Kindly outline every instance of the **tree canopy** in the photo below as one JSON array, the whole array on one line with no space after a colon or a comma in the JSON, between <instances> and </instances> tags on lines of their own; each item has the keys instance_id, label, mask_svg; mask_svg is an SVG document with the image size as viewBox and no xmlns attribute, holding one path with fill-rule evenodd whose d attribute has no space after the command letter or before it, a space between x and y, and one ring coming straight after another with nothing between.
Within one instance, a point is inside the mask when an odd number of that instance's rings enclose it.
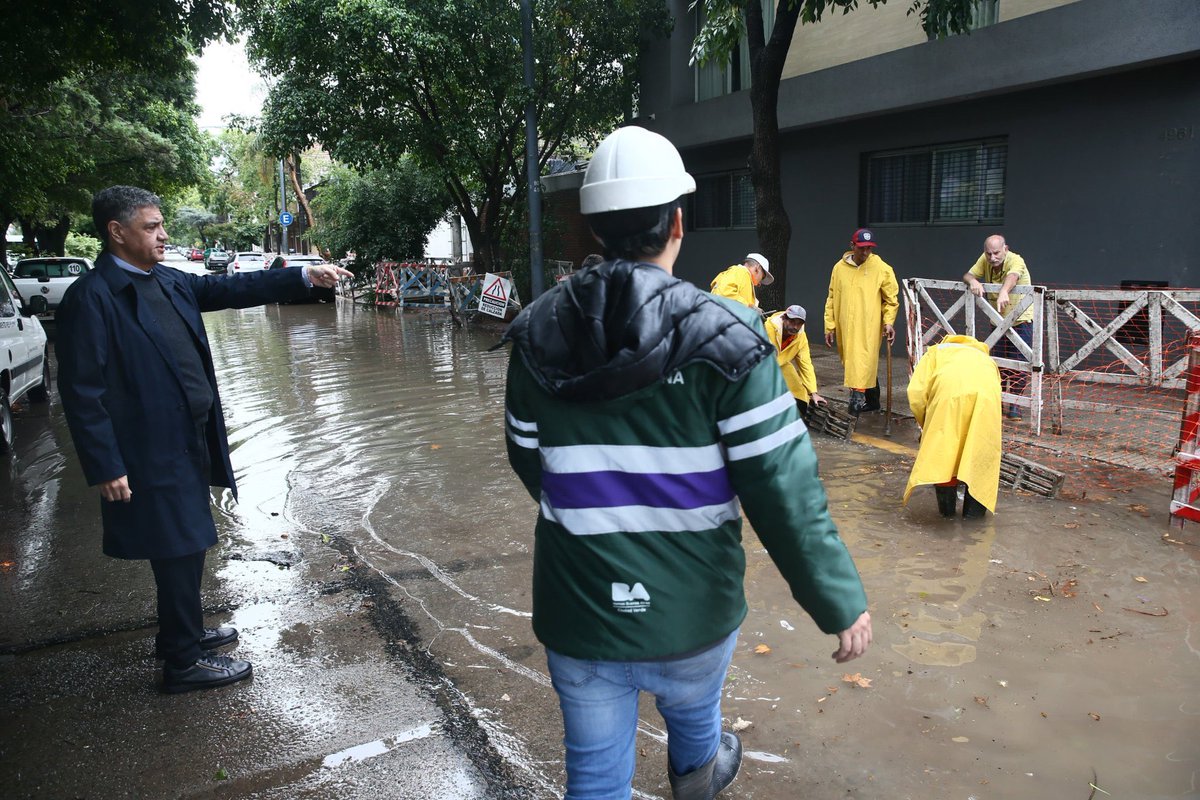
<instances>
[{"instance_id":1,"label":"tree canopy","mask_svg":"<svg viewBox=\"0 0 1200 800\"><path fill-rule=\"evenodd\" d=\"M353 252L360 263L373 263L380 260L415 260L421 258L430 232L445 215L450 203L444 184L433 174L417 166L411 158L402 158L394 167L366 171L363 175L347 167L337 167L320 187L313 204L322 224L312 231L311 239L337 259Z\"/></svg>"},{"instance_id":2,"label":"tree canopy","mask_svg":"<svg viewBox=\"0 0 1200 800\"><path fill-rule=\"evenodd\" d=\"M520 217L513 212L525 198L523 106L528 95L523 83L518 4L501 0L464 0L450 4L436 0L243 0L243 19L249 31L248 50L270 73L280 76L265 106L263 132L276 156L319 143L339 160L362 170L393 168L406 154L435 172L467 227L481 267L501 263L505 229ZM592 143L612 128L635 95L637 51L643 36L667 34L669 18L662 0L613 0L600 12L590 0L535 0L536 88L533 93L539 122L539 168L574 139Z\"/></svg>"},{"instance_id":3,"label":"tree canopy","mask_svg":"<svg viewBox=\"0 0 1200 800\"><path fill-rule=\"evenodd\" d=\"M195 66L189 58L194 49L227 32L232 12L224 0L125 0L119 3L97 3L90 0L49 0L39 3L5 3L0 11L0 226L20 218L28 236L31 228L45 233L46 249L62 253L69 212L86 210L93 192L113 183L134 183L163 194L204 179L210 146L195 124L194 86Z\"/></svg>"}]
</instances>

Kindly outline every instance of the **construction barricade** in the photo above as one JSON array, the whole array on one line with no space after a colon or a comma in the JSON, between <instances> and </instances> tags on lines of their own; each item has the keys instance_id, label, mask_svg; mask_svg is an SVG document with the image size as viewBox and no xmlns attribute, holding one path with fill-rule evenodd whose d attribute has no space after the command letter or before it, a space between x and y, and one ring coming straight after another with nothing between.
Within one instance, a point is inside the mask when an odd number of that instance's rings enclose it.
<instances>
[{"instance_id":1,"label":"construction barricade","mask_svg":"<svg viewBox=\"0 0 1200 800\"><path fill-rule=\"evenodd\" d=\"M1174 479L1174 492L1170 507L1171 520L1174 525L1182 528L1185 521L1200 522L1200 452L1200 361L1200 334L1193 334L1188 343L1188 360L1185 404L1181 418Z\"/></svg>"}]
</instances>

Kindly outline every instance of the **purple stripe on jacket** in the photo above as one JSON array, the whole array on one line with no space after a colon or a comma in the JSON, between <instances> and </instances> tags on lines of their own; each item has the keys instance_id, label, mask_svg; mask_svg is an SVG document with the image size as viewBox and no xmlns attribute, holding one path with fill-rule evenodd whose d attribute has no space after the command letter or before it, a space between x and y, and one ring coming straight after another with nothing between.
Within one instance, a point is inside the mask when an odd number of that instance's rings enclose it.
<instances>
[{"instance_id":1,"label":"purple stripe on jacket","mask_svg":"<svg viewBox=\"0 0 1200 800\"><path fill-rule=\"evenodd\" d=\"M577 473L544 472L542 476L542 489L546 499L552 507L564 509L610 507L638 505L662 508L689 509L727 503L735 497L725 469L721 468L713 471L681 474L629 473L614 471L601 471Z\"/></svg>"}]
</instances>

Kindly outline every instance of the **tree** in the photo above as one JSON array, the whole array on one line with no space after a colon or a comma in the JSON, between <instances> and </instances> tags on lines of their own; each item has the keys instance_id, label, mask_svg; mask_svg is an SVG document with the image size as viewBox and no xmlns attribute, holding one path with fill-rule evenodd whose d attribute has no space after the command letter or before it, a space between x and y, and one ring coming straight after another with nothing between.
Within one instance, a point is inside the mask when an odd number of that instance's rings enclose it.
<instances>
[{"instance_id":1,"label":"tree","mask_svg":"<svg viewBox=\"0 0 1200 800\"><path fill-rule=\"evenodd\" d=\"M367 264L382 260L414 260L422 258L429 233L445 215L451 203L445 187L437 175L421 168L410 158L404 158L393 168L367 171L361 174L347 167L338 167L322 185L313 202L323 223L311 233L312 241L338 259L354 252L357 262Z\"/></svg>"},{"instance_id":2,"label":"tree","mask_svg":"<svg viewBox=\"0 0 1200 800\"><path fill-rule=\"evenodd\" d=\"M693 42L692 61L704 64L713 61L726 63L745 35L749 46L753 132L749 162L751 178L755 191L758 236L763 252L771 262L776 279L769 291L781 306L785 295L787 253L791 236L791 225L783 200L779 158L778 92L784 65L797 23L817 23L826 10L840 9L844 15L859 6L859 0L778 0L775 10L775 21L769 35L765 29L761 0L694 0L693 7L703 6L704 24ZM931 36L968 32L977 0L913 0L908 14L919 13L923 28ZM888 0L865 0L872 8L885 4Z\"/></svg>"},{"instance_id":3,"label":"tree","mask_svg":"<svg viewBox=\"0 0 1200 800\"><path fill-rule=\"evenodd\" d=\"M125 0L119 3L98 3L91 0L48 0L36 3L6 3L0 6L0 224L20 219L27 239L44 252L63 252L69 211L86 209L91 193L109 183L134 182L161 193L194 179L208 160L203 141L194 123L194 66L188 56L206 42L227 33L233 10L224 0Z\"/></svg>"},{"instance_id":4,"label":"tree","mask_svg":"<svg viewBox=\"0 0 1200 800\"><path fill-rule=\"evenodd\" d=\"M481 269L503 264L503 238L525 196L523 107L528 95L523 84L518 3L501 0L406 0L243 0L243 19L249 30L248 51L268 72L280 76L264 108L264 133L273 154L282 157L317 141L338 160L363 170L392 168L407 154L436 173L465 222ZM592 144L612 128L636 90L637 51L643 36L664 36L669 30L667 10L661 0L615 0L604 5L602 14L591 0L535 0L535 49L537 56L535 100L540 128L539 167L575 137Z\"/></svg>"}]
</instances>

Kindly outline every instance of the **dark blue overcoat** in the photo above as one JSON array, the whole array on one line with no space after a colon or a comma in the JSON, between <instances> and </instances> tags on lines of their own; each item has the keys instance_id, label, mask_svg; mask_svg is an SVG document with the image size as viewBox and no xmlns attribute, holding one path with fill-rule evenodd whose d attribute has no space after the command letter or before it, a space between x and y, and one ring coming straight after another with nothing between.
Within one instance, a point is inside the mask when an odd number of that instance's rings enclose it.
<instances>
[{"instance_id":1,"label":"dark blue overcoat","mask_svg":"<svg viewBox=\"0 0 1200 800\"><path fill-rule=\"evenodd\" d=\"M150 307L139 303L132 277L104 253L97 259L96 269L73 282L56 313L59 393L78 457L89 486L127 475L133 499L129 503L102 501L103 552L124 559L174 558L204 550L217 542L210 507L209 485L236 488L209 345L200 312L260 305L270 302L303 298L308 292L299 267L234 275L196 275L160 265L151 270L196 339L214 399L201 442L199 428L191 417L176 361Z\"/></svg>"}]
</instances>

